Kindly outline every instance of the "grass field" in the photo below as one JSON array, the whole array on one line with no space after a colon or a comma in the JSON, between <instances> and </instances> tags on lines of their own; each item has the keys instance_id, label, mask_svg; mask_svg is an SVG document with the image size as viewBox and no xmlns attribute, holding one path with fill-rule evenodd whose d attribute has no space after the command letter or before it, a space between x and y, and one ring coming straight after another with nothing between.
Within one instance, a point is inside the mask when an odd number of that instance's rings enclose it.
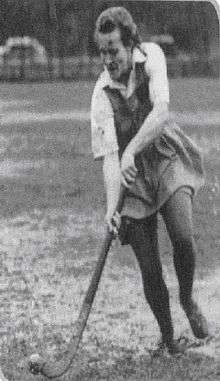
<instances>
[{"instance_id":1,"label":"grass field","mask_svg":"<svg viewBox=\"0 0 220 381\"><path fill-rule=\"evenodd\" d=\"M35 377L29 374L26 367L26 359L33 352L42 352L57 360L65 349L92 273L104 232L103 218L105 201L103 189L101 163L93 161L90 146L90 128L88 119L74 120L67 119L28 120L24 123L16 122L16 114L68 113L75 110L88 113L93 83L39 84L1 84L0 95L3 116L14 115L15 120L1 125L0 142L0 217L1 221L0 232L1 253L0 302L1 315L0 334L0 363L9 380L22 381L43 380L43 376ZM121 248L116 241L108 259L90 318L78 355L77 368L72 368L69 373L59 380L126 380L131 381L179 380L220 380L220 369L218 360L202 353L188 353L178 360L163 358L151 360L148 350L156 343L159 333L154 319L144 300L138 267L130 248ZM219 247L220 242L219 219L220 183L219 158L220 130L218 125L183 125L204 153L204 162L207 176L205 185L196 198L194 208L195 236L198 246L198 253L195 292L209 321L211 332L220 337ZM213 113L219 110L218 98L219 84L216 80L171 80L171 109L178 112L194 112ZM160 245L165 278L169 287L176 335L183 333L191 337L191 332L177 301L177 284L172 264L171 248L163 225L160 220Z\"/></svg>"}]
</instances>

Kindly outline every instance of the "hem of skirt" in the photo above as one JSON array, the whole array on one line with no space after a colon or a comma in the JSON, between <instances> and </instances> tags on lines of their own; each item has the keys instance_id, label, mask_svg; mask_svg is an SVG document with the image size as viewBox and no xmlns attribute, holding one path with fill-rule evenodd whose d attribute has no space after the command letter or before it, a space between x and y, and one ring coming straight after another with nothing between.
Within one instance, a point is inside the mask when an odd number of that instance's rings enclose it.
<instances>
[{"instance_id":1,"label":"hem of skirt","mask_svg":"<svg viewBox=\"0 0 220 381\"><path fill-rule=\"evenodd\" d=\"M176 192L182 188L189 188L190 192L188 193L192 200L193 202L193 198L197 192L195 188L191 185L187 184L183 184L185 185L180 185L174 189L167 193L167 197L161 201L161 203L149 214L148 214L144 217L142 217L138 218L128 214L124 214L123 213L122 218L124 218L124 222L123 225L128 223L128 220L131 219L134 221L138 221L136 222L139 223L142 221L144 222L146 219L159 212L162 207ZM128 226L123 226L122 230L118 237L120 242L122 246L129 245L130 243L128 237L127 239L128 230L127 232ZM144 199L143 202L144 204ZM128 219L127 221L125 220Z\"/></svg>"},{"instance_id":2,"label":"hem of skirt","mask_svg":"<svg viewBox=\"0 0 220 381\"><path fill-rule=\"evenodd\" d=\"M189 188L191 191L191 197L193 201L193 199L197 192L203 185L203 184L199 187L195 187L191 185L193 184L183 184L174 188L168 192L167 193L165 198L154 208L152 208L152 211L151 211L144 216L139 218L129 214L124 214L122 210L122 216L131 218L135 220L142 220L146 218L151 216L159 211L164 204L169 200L171 196L175 194L179 189L184 188ZM142 200L143 204L147 202L144 199Z\"/></svg>"}]
</instances>

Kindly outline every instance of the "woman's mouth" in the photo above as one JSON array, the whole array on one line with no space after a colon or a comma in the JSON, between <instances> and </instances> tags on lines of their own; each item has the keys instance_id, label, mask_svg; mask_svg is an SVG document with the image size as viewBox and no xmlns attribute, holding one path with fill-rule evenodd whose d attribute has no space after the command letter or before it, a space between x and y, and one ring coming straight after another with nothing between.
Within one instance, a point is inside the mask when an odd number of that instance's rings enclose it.
<instances>
[{"instance_id":1,"label":"woman's mouth","mask_svg":"<svg viewBox=\"0 0 220 381\"><path fill-rule=\"evenodd\" d=\"M108 70L110 74L113 74L116 70L117 72L118 66L116 65L110 65L109 67L108 65Z\"/></svg>"}]
</instances>

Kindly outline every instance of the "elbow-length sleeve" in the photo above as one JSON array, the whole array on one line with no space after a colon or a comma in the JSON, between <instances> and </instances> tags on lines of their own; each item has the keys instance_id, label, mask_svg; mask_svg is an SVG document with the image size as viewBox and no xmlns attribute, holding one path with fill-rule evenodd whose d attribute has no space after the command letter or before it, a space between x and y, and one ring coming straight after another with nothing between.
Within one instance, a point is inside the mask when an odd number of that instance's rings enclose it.
<instances>
[{"instance_id":1,"label":"elbow-length sleeve","mask_svg":"<svg viewBox=\"0 0 220 381\"><path fill-rule=\"evenodd\" d=\"M154 43L149 43L147 49L147 58L145 66L146 71L150 78L149 85L150 98L153 105L164 103L169 103L169 86L167 74L167 68L166 59L163 51L160 46Z\"/></svg>"},{"instance_id":2,"label":"elbow-length sleeve","mask_svg":"<svg viewBox=\"0 0 220 381\"><path fill-rule=\"evenodd\" d=\"M114 116L111 104L108 98L103 89L95 88L92 98L91 105L91 137L92 151L95 159L101 158L108 154L118 151L118 145L114 121Z\"/></svg>"}]
</instances>

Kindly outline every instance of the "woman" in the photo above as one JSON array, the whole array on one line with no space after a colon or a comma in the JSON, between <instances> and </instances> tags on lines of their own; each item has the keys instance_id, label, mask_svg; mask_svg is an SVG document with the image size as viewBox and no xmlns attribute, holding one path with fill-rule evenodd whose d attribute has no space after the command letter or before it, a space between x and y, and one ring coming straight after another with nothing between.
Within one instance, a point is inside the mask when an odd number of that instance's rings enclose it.
<instances>
[{"instance_id":1,"label":"woman","mask_svg":"<svg viewBox=\"0 0 220 381\"><path fill-rule=\"evenodd\" d=\"M200 156L194 144L183 133L169 116L169 92L165 57L160 47L152 43L141 43L137 28L129 12L124 7L112 7L102 12L96 23L95 37L104 66L104 70L97 82L93 92L91 108L92 146L95 159L103 159L103 170L107 201L106 221L111 231L119 230L119 234L122 244L130 244L138 260L142 276L145 296L153 312L161 330L162 342L171 354L179 353L183 350L175 340L170 310L168 290L163 279L158 247L157 226L157 215L160 211L166 225L173 247L175 268L179 283L180 302L185 312L195 336L202 339L208 336L207 323L192 296L196 249L193 237L192 216L192 200L197 190L203 183L203 170ZM115 211L122 183L127 189L121 221Z\"/></svg>"}]
</instances>

